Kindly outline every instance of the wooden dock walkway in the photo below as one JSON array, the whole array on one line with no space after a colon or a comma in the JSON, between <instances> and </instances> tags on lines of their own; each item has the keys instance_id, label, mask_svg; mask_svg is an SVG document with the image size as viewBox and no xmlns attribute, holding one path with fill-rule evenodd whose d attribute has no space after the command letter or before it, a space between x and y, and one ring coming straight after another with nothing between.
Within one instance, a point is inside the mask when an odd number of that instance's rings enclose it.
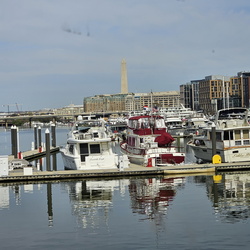
<instances>
[{"instance_id":1,"label":"wooden dock walkway","mask_svg":"<svg viewBox=\"0 0 250 250\"><path fill-rule=\"evenodd\" d=\"M0 182L9 182L26 181L49 180L77 179L82 178L110 178L123 177L153 175L167 175L173 174L175 175L179 173L185 174L204 173L215 173L215 168L211 166L204 166L200 165L198 166L188 165L184 165L176 167L169 166L165 167L146 167L132 164L129 168L125 168L124 170L115 169L81 170L72 170L50 171L39 171L32 167L32 174L26 175L22 169L10 171L8 176L0 176Z\"/></svg>"},{"instance_id":2,"label":"wooden dock walkway","mask_svg":"<svg viewBox=\"0 0 250 250\"><path fill-rule=\"evenodd\" d=\"M23 152L22 153L23 160L24 159L28 161L31 161L45 156L46 155L46 151L44 150L40 152L39 153L39 149L34 149L36 150L32 150ZM52 147L51 146L50 151L51 154L59 152L59 147ZM8 157L9 161L14 159L14 155L9 155Z\"/></svg>"},{"instance_id":3,"label":"wooden dock walkway","mask_svg":"<svg viewBox=\"0 0 250 250\"><path fill-rule=\"evenodd\" d=\"M165 175L186 175L215 174L222 171L250 170L250 162L243 162L239 163L231 163L209 164L185 164L166 166L148 167L132 164L130 164L129 168L125 168L124 170L114 169L86 170L71 170L49 171L40 171L33 167L32 168L31 174L27 174L24 169L9 171L8 175L0 176L0 183L9 182L37 181L48 180L57 180L91 178L117 178L134 176ZM47 152L38 152L38 150L34 150L23 153L23 158L27 160L33 160L37 158L45 156ZM59 151L59 147L54 147L56 148L51 148L51 153L55 153ZM9 160L13 159L13 156L9 156Z\"/></svg>"},{"instance_id":4,"label":"wooden dock walkway","mask_svg":"<svg viewBox=\"0 0 250 250\"><path fill-rule=\"evenodd\" d=\"M0 176L0 183L12 182L35 181L58 180L74 179L91 178L116 178L136 176L163 175L173 176L174 175L199 175L203 174L205 175L209 174L212 175L217 173L221 171L244 170L250 170L250 163L246 162L247 163L235 164L204 164L182 165L171 166L157 167L146 167L138 165L131 164L129 168L127 168L122 171L118 169L86 170L72 170L50 171L39 171L32 167L32 174L27 174L22 170L16 170L10 171L8 176Z\"/></svg>"}]
</instances>

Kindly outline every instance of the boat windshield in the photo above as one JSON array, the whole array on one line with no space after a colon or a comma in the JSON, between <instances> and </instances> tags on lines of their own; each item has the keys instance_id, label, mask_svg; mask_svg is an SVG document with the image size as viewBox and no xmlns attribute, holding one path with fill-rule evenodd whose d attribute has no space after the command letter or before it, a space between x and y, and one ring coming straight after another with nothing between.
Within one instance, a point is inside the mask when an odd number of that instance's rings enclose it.
<instances>
[{"instance_id":1,"label":"boat windshield","mask_svg":"<svg viewBox=\"0 0 250 250\"><path fill-rule=\"evenodd\" d=\"M138 119L133 119L129 120L129 127L136 129L146 129L154 127L155 128L165 128L165 123L163 118L161 117L142 117Z\"/></svg>"},{"instance_id":2,"label":"boat windshield","mask_svg":"<svg viewBox=\"0 0 250 250\"><path fill-rule=\"evenodd\" d=\"M217 120L221 120L225 119L223 120L230 119L242 119L246 116L247 110L244 108L230 108L232 109L220 110L218 111Z\"/></svg>"},{"instance_id":3,"label":"boat windshield","mask_svg":"<svg viewBox=\"0 0 250 250\"><path fill-rule=\"evenodd\" d=\"M91 120L87 120L85 121L81 121L75 124L76 131L77 130L83 130L87 128L96 127L102 127L102 122L98 120L90 121Z\"/></svg>"}]
</instances>

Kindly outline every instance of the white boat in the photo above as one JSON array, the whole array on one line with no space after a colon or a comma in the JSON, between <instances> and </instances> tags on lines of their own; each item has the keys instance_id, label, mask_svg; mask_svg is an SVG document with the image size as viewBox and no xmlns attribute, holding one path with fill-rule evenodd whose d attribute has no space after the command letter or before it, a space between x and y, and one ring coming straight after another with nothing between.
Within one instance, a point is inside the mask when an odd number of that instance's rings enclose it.
<instances>
[{"instance_id":1,"label":"white boat","mask_svg":"<svg viewBox=\"0 0 250 250\"><path fill-rule=\"evenodd\" d=\"M184 133L184 129L185 131L183 124L183 120L181 118L177 117L165 117L165 123L167 130L167 132L173 136L174 135L183 135Z\"/></svg>"},{"instance_id":2,"label":"white boat","mask_svg":"<svg viewBox=\"0 0 250 250\"><path fill-rule=\"evenodd\" d=\"M185 157L185 153L181 152L177 152L181 149L172 145L174 138L170 134L166 132L166 127L164 122L164 118L160 116L143 115L141 116L130 117L128 121L128 125L126 137L128 138L120 144L122 153L128 156L130 162L141 165L150 166L177 164L184 162Z\"/></svg>"},{"instance_id":3,"label":"white boat","mask_svg":"<svg viewBox=\"0 0 250 250\"><path fill-rule=\"evenodd\" d=\"M182 104L179 105L174 107L162 108L159 109L159 114L165 117L174 117L185 118L191 116L193 116L196 112L197 111L193 111L189 108L184 107L184 105Z\"/></svg>"},{"instance_id":4,"label":"white boat","mask_svg":"<svg viewBox=\"0 0 250 250\"><path fill-rule=\"evenodd\" d=\"M198 114L200 115L191 116L193 117L188 117L185 122L185 126L184 124L185 129L184 134L188 136L191 135L196 135L200 134L203 130L203 128L207 127L207 125L209 121L203 114Z\"/></svg>"},{"instance_id":5,"label":"white boat","mask_svg":"<svg viewBox=\"0 0 250 250\"><path fill-rule=\"evenodd\" d=\"M250 126L248 120L248 110L244 108L231 108L227 109L219 110L215 118L214 124L216 133L216 139L214 144L216 144L216 149L217 150L213 149L212 136L212 123L205 128L203 128L203 135L198 136L194 136L192 140L187 144L191 147L198 162L212 162L212 153L216 151L216 154L221 157L221 162L229 163L234 162L241 162L250 160Z\"/></svg>"},{"instance_id":6,"label":"white boat","mask_svg":"<svg viewBox=\"0 0 250 250\"><path fill-rule=\"evenodd\" d=\"M107 127L109 134L110 132L110 137L111 137L113 141L117 139L122 136L122 135L127 127L127 119L120 117L118 118L109 118L106 124L104 125Z\"/></svg>"},{"instance_id":7,"label":"white boat","mask_svg":"<svg viewBox=\"0 0 250 250\"><path fill-rule=\"evenodd\" d=\"M65 169L80 170L105 169L116 169L122 167L124 168L127 167L126 160L123 156L119 156L113 151L112 142L108 132L107 131L104 120L85 120L79 119L74 125L69 133L66 146L60 149Z\"/></svg>"},{"instance_id":8,"label":"white boat","mask_svg":"<svg viewBox=\"0 0 250 250\"><path fill-rule=\"evenodd\" d=\"M10 172L12 170L19 169L23 169L24 167L28 167L32 166L27 160L23 159L12 159L14 160L10 160L9 163L9 168Z\"/></svg>"}]
</instances>

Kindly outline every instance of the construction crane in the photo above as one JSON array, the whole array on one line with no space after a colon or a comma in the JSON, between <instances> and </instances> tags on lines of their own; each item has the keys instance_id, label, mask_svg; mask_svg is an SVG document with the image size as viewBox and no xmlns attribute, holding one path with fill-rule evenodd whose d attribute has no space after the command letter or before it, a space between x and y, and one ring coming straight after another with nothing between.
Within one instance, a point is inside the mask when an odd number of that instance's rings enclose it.
<instances>
[{"instance_id":1,"label":"construction crane","mask_svg":"<svg viewBox=\"0 0 250 250\"><path fill-rule=\"evenodd\" d=\"M12 106L16 106L18 113L20 112L19 107L18 106L23 104L14 103L16 104L5 104L1 106L6 107L7 107L8 113L10 112L10 107Z\"/></svg>"}]
</instances>

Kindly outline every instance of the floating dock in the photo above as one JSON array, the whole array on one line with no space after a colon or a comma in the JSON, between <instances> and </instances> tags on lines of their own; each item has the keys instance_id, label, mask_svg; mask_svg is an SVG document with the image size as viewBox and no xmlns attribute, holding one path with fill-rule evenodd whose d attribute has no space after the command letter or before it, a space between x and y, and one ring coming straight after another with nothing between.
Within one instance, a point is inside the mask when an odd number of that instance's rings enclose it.
<instances>
[{"instance_id":1,"label":"floating dock","mask_svg":"<svg viewBox=\"0 0 250 250\"><path fill-rule=\"evenodd\" d=\"M211 166L206 166L198 165L200 166L186 165L179 166L155 167L146 167L132 164L129 168L125 168L124 170L117 169L85 170L73 170L51 171L39 171L32 167L27 167L26 169L33 168L26 173L25 174L25 169L20 169L11 171L10 170L8 176L0 176L0 182L35 181L40 180L59 180L68 179L91 178L98 178L107 177L111 178L120 177L141 176L152 175L169 175L174 174L174 175L182 173L183 174L190 174L201 173L206 174L215 172L215 167Z\"/></svg>"},{"instance_id":2,"label":"floating dock","mask_svg":"<svg viewBox=\"0 0 250 250\"><path fill-rule=\"evenodd\" d=\"M181 165L158 167L147 167L131 164L130 167L123 170L116 169L88 170L73 170L51 171L38 171L33 166L31 171L25 172L25 169L9 171L9 174L6 176L0 176L0 182L21 182L26 181L61 180L71 179L94 178L110 178L138 176L161 175L166 175L170 176L175 175L199 175L203 174L205 175L209 174L212 175L220 171L245 170L250 170L250 163L234 164L227 165L229 164L206 164Z\"/></svg>"},{"instance_id":3,"label":"floating dock","mask_svg":"<svg viewBox=\"0 0 250 250\"><path fill-rule=\"evenodd\" d=\"M210 174L212 175L222 171L229 171L250 170L250 162L243 162L239 163L230 163L208 164L185 164L166 166L147 167L139 165L131 164L128 168L122 169L109 169L87 170L71 170L49 171L40 171L33 167L27 167L27 168L9 171L8 175L4 175L0 176L0 183L9 182L37 181L50 180L82 179L83 178L109 178L139 176L167 175L171 176L176 175L199 175L203 174L205 175ZM23 153L23 158L27 160L33 160L44 156L47 152L39 152L36 150ZM56 148L51 148L51 153L55 153L59 151L59 147L54 147ZM13 156L9 156L9 160L13 159Z\"/></svg>"},{"instance_id":4,"label":"floating dock","mask_svg":"<svg viewBox=\"0 0 250 250\"><path fill-rule=\"evenodd\" d=\"M46 152L45 150L41 151L38 150L40 149L36 149L34 150L33 150L22 152L19 153L22 155L22 158L28 161L30 161L41 158L45 156L46 156ZM52 147L51 146L50 151L51 154L59 152L59 147ZM15 156L12 155L8 156L9 160L9 161L14 159L14 157Z\"/></svg>"}]
</instances>

